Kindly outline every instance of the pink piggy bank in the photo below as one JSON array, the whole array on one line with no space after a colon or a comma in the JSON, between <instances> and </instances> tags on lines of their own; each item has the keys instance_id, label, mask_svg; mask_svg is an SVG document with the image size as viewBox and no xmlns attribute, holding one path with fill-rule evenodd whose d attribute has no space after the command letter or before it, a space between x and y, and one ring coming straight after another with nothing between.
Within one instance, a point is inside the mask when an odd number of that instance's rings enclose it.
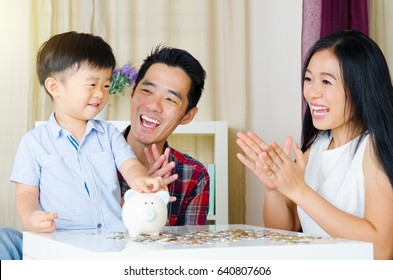
<instances>
[{"instance_id":1,"label":"pink piggy bank","mask_svg":"<svg viewBox=\"0 0 393 280\"><path fill-rule=\"evenodd\" d=\"M169 199L169 193L165 191L160 191L156 193L140 193L130 189L125 193L124 198L125 202L122 211L122 219L131 237L135 237L141 234L149 234L153 236L158 236L165 226L167 219L167 206Z\"/></svg>"}]
</instances>

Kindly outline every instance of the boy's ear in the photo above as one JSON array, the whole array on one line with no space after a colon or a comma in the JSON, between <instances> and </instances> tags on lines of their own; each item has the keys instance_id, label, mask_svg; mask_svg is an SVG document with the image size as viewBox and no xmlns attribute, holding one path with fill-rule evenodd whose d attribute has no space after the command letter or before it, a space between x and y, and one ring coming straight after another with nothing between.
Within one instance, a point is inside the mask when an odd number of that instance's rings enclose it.
<instances>
[{"instance_id":1,"label":"boy's ear","mask_svg":"<svg viewBox=\"0 0 393 280\"><path fill-rule=\"evenodd\" d=\"M181 125L183 125L187 124L192 121L196 114L197 114L198 110L198 109L199 108L195 107L190 110L190 111L185 114L180 122Z\"/></svg>"},{"instance_id":2,"label":"boy's ear","mask_svg":"<svg viewBox=\"0 0 393 280\"><path fill-rule=\"evenodd\" d=\"M44 85L47 91L52 97L53 98L57 97L59 94L59 81L56 79L52 77L49 77L45 80Z\"/></svg>"}]
</instances>

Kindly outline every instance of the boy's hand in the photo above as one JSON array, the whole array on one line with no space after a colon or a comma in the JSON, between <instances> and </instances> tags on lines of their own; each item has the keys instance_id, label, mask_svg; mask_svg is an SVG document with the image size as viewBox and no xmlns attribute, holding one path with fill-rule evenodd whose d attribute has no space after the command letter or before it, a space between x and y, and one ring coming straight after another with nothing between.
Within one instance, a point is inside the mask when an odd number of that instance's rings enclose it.
<instances>
[{"instance_id":1,"label":"boy's hand","mask_svg":"<svg viewBox=\"0 0 393 280\"><path fill-rule=\"evenodd\" d=\"M151 176L147 169L139 162L137 158L130 158L123 163L120 167L120 172L125 179L130 188L138 192L150 193L159 191L161 190L168 191L168 188L162 176L156 176L153 178L149 176ZM170 201L177 200L170 197ZM170 176L166 178L170 178Z\"/></svg>"},{"instance_id":2,"label":"boy's hand","mask_svg":"<svg viewBox=\"0 0 393 280\"><path fill-rule=\"evenodd\" d=\"M40 210L35 210L31 215L29 219L29 227L26 227L26 229L36 232L41 233L48 233L53 232L56 228L56 224L54 220L58 217L58 214L44 211Z\"/></svg>"},{"instance_id":3,"label":"boy's hand","mask_svg":"<svg viewBox=\"0 0 393 280\"><path fill-rule=\"evenodd\" d=\"M136 191L146 193L156 192L162 190L168 191L168 189L166 185L164 185L162 177L154 177L156 178L146 177L140 176L133 180L133 181L130 187Z\"/></svg>"},{"instance_id":4,"label":"boy's hand","mask_svg":"<svg viewBox=\"0 0 393 280\"><path fill-rule=\"evenodd\" d=\"M138 177L138 178L134 180L131 186L131 188L138 192L149 193L161 191L161 190L168 191L168 186L164 185L162 177L157 177L153 178L149 177ZM169 201L170 202L175 202L177 198L174 196L170 196Z\"/></svg>"}]
</instances>

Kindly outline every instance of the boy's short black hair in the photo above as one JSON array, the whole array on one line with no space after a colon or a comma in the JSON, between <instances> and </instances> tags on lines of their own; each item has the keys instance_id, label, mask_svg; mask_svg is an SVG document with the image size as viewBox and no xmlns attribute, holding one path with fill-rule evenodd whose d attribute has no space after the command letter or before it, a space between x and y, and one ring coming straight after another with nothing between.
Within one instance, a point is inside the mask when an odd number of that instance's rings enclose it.
<instances>
[{"instance_id":1,"label":"boy's short black hair","mask_svg":"<svg viewBox=\"0 0 393 280\"><path fill-rule=\"evenodd\" d=\"M98 69L109 68L114 69L116 65L115 57L110 46L100 37L85 33L79 33L72 31L52 36L47 42L43 43L37 54L37 61L36 66L38 78L41 85L44 85L46 79L52 75L58 73L60 73L74 66L78 68L85 63L94 68L100 68Z\"/></svg>"}]
</instances>

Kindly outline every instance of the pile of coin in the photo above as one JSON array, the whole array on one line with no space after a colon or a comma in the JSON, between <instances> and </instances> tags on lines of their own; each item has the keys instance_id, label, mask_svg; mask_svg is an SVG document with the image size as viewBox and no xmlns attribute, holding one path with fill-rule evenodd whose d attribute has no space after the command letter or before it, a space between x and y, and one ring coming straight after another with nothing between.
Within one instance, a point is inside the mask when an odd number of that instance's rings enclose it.
<instances>
[{"instance_id":1,"label":"pile of coin","mask_svg":"<svg viewBox=\"0 0 393 280\"><path fill-rule=\"evenodd\" d=\"M266 238L272 241L276 241L283 242L287 244L300 244L309 243L314 240L322 239L322 237L320 236L313 236L295 235L285 234L273 231L268 231L266 230L264 234L264 238Z\"/></svg>"},{"instance_id":2,"label":"pile of coin","mask_svg":"<svg viewBox=\"0 0 393 280\"><path fill-rule=\"evenodd\" d=\"M228 242L237 242L241 240L260 239L265 239L276 242L282 242L286 244L302 244L309 243L313 240L321 239L323 237L315 236L310 236L296 235L280 233L275 231L267 230L239 229L231 229L229 230L200 230L181 233L176 233L164 232L157 236L152 236L143 234L136 237L130 237L126 235L117 235L112 238L115 239L128 239L135 242L142 242L146 243L151 242L156 242L164 244L176 243L181 244L191 245L210 244Z\"/></svg>"}]
</instances>

